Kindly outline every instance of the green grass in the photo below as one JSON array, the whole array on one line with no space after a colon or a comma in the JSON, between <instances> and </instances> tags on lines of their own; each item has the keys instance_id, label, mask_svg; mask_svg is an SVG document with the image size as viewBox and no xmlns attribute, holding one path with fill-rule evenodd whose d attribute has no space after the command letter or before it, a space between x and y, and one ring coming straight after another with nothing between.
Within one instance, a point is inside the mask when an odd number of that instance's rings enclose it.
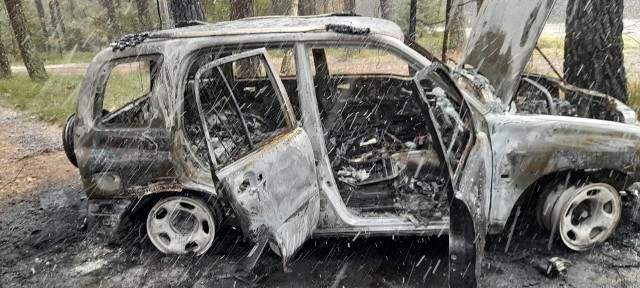
<instances>
[{"instance_id":1,"label":"green grass","mask_svg":"<svg viewBox=\"0 0 640 288\"><path fill-rule=\"evenodd\" d=\"M442 49L443 33L441 32L436 32L432 33L427 33L417 37L416 42L427 50L435 55L439 55Z\"/></svg>"},{"instance_id":2,"label":"green grass","mask_svg":"<svg viewBox=\"0 0 640 288\"><path fill-rule=\"evenodd\" d=\"M82 79L82 75L50 75L49 79L45 82L32 82L26 74L17 74L8 79L0 79L0 105L11 108L24 111L41 119L51 123L62 124L68 115L75 112L78 91Z\"/></svg>"},{"instance_id":3,"label":"green grass","mask_svg":"<svg viewBox=\"0 0 640 288\"><path fill-rule=\"evenodd\" d=\"M148 72L147 73L139 71L121 72L115 71L110 76L105 89L103 108L108 111L113 111L131 102L148 93L150 89L150 76Z\"/></svg>"},{"instance_id":4,"label":"green grass","mask_svg":"<svg viewBox=\"0 0 640 288\"><path fill-rule=\"evenodd\" d=\"M62 125L68 116L76 111L78 93L83 75L50 75L46 82L37 82L31 81L26 73L24 74L16 74L9 79L0 79L0 106L23 111L40 119L55 124ZM106 109L113 109L118 108L138 97L143 96L148 89L148 82L141 81L140 72L114 72L109 81L104 105Z\"/></svg>"},{"instance_id":5,"label":"green grass","mask_svg":"<svg viewBox=\"0 0 640 288\"><path fill-rule=\"evenodd\" d=\"M633 78L628 78L629 106L635 110L638 111L640 110L640 77L635 77Z\"/></svg>"},{"instance_id":6,"label":"green grass","mask_svg":"<svg viewBox=\"0 0 640 288\"><path fill-rule=\"evenodd\" d=\"M95 52L74 52L76 53L63 52L62 54L58 53L41 53L38 55L42 60L45 65L65 64L70 63L89 63L93 58L96 54ZM11 59L11 65L18 66L24 65L20 56L21 55L16 55Z\"/></svg>"}]
</instances>

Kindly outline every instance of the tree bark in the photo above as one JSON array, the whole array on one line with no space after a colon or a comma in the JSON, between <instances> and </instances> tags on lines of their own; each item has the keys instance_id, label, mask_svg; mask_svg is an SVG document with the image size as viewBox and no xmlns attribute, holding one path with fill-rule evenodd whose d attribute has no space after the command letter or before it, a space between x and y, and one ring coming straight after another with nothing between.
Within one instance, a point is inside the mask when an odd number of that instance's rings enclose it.
<instances>
[{"instance_id":1,"label":"tree bark","mask_svg":"<svg viewBox=\"0 0 640 288\"><path fill-rule=\"evenodd\" d=\"M409 30L409 38L413 41L415 41L416 37L416 31L417 11L417 0L411 0L410 3L410 9Z\"/></svg>"},{"instance_id":2,"label":"tree bark","mask_svg":"<svg viewBox=\"0 0 640 288\"><path fill-rule=\"evenodd\" d=\"M113 0L100 0L100 3L105 10L106 8L107 14L107 25L112 32L113 33L117 29L116 8L114 4Z\"/></svg>"},{"instance_id":3,"label":"tree bark","mask_svg":"<svg viewBox=\"0 0 640 288\"><path fill-rule=\"evenodd\" d=\"M189 21L205 21L204 7L202 0L171 0L169 8L173 17L174 26L179 26ZM232 6L236 4L236 2L242 2L247 0L232 0Z\"/></svg>"},{"instance_id":4,"label":"tree bark","mask_svg":"<svg viewBox=\"0 0 640 288\"><path fill-rule=\"evenodd\" d=\"M53 1L49 1L48 3L50 14L51 25L53 28L53 36L60 37L57 27L58 21L57 16L57 12L56 14L55 9Z\"/></svg>"},{"instance_id":5,"label":"tree bark","mask_svg":"<svg viewBox=\"0 0 640 288\"><path fill-rule=\"evenodd\" d=\"M63 21L62 14L60 8L60 4L58 0L53 0L55 8L55 12L57 16L58 22L58 24L60 28L61 33L64 35L66 32L66 28L64 24L64 19Z\"/></svg>"},{"instance_id":6,"label":"tree bark","mask_svg":"<svg viewBox=\"0 0 640 288\"><path fill-rule=\"evenodd\" d=\"M255 12L253 0L233 0L231 6L231 14L230 16L231 20L244 19L242 18L253 17L254 15L254 10Z\"/></svg>"},{"instance_id":7,"label":"tree bark","mask_svg":"<svg viewBox=\"0 0 640 288\"><path fill-rule=\"evenodd\" d=\"M343 4L344 6L344 11L350 11L355 12L355 0L344 0Z\"/></svg>"},{"instance_id":8,"label":"tree bark","mask_svg":"<svg viewBox=\"0 0 640 288\"><path fill-rule=\"evenodd\" d=\"M45 40L49 38L49 35L46 24L46 17L44 7L42 1L43 0L34 0L35 4L42 30L43 36Z\"/></svg>"},{"instance_id":9,"label":"tree bark","mask_svg":"<svg viewBox=\"0 0 640 288\"><path fill-rule=\"evenodd\" d=\"M458 52L463 46L465 42L466 37L465 26L465 18L463 6L452 7L452 13L451 22L449 25L449 41L448 45L450 51Z\"/></svg>"},{"instance_id":10,"label":"tree bark","mask_svg":"<svg viewBox=\"0 0 640 288\"><path fill-rule=\"evenodd\" d=\"M451 23L450 19L451 14L452 2L454 0L446 0L445 9L445 25L443 35L442 50L442 54L441 59L445 64L447 61L447 57L449 45L449 39ZM414 38L411 40L415 40L415 36Z\"/></svg>"},{"instance_id":11,"label":"tree bark","mask_svg":"<svg viewBox=\"0 0 640 288\"><path fill-rule=\"evenodd\" d=\"M7 53L5 48L4 45L0 39L0 79L5 78L9 78L11 75L11 68ZM3 24L5 23L0 23L0 28L4 28Z\"/></svg>"},{"instance_id":12,"label":"tree bark","mask_svg":"<svg viewBox=\"0 0 640 288\"><path fill-rule=\"evenodd\" d=\"M298 15L301 16L312 15L316 14L315 11L315 0L299 0L298 3Z\"/></svg>"},{"instance_id":13,"label":"tree bark","mask_svg":"<svg viewBox=\"0 0 640 288\"><path fill-rule=\"evenodd\" d=\"M148 0L135 0L136 8L138 15L138 23L139 27L138 28L140 31L149 29L148 28L149 18L149 7Z\"/></svg>"},{"instance_id":14,"label":"tree bark","mask_svg":"<svg viewBox=\"0 0 640 288\"><path fill-rule=\"evenodd\" d=\"M380 6L381 18L386 19L390 19L391 15L391 4L390 0L380 0Z\"/></svg>"},{"instance_id":15,"label":"tree bark","mask_svg":"<svg viewBox=\"0 0 640 288\"><path fill-rule=\"evenodd\" d=\"M53 27L52 36L54 36L58 40L56 44L57 44L58 51L61 55L62 53L62 37L59 27L58 29L58 24L59 22L57 17L57 13L55 11L55 5L53 1L49 1L48 4L50 13L51 25Z\"/></svg>"},{"instance_id":16,"label":"tree bark","mask_svg":"<svg viewBox=\"0 0 640 288\"><path fill-rule=\"evenodd\" d=\"M21 55L26 68L31 79L36 80L46 80L48 77L42 62L35 52L35 48L32 43L27 26L27 21L24 12L21 0L4 0L9 16L9 18L14 35L18 44Z\"/></svg>"},{"instance_id":17,"label":"tree bark","mask_svg":"<svg viewBox=\"0 0 640 288\"><path fill-rule=\"evenodd\" d=\"M294 69L294 65L292 65L293 61L293 54L291 49L286 49L284 53L283 58L281 62L280 75L291 75L295 72ZM298 16L298 0L290 0L290 11L287 12L292 16ZM279 0L274 0L274 3L278 1ZM281 2L285 1L280 0Z\"/></svg>"},{"instance_id":18,"label":"tree bark","mask_svg":"<svg viewBox=\"0 0 640 288\"><path fill-rule=\"evenodd\" d=\"M230 17L232 21L233 20L241 19L254 16L254 5L253 0L233 0L231 6L231 13ZM240 78L254 78L258 76L258 72L259 64L258 60L254 58L248 58L250 59L241 60L237 62L238 68L238 74Z\"/></svg>"},{"instance_id":19,"label":"tree bark","mask_svg":"<svg viewBox=\"0 0 640 288\"><path fill-rule=\"evenodd\" d=\"M567 5L566 30L564 58L564 68L565 80L569 83L577 86L594 90L607 94L618 99L624 103L628 102L627 80L624 66L623 43L622 37L623 25L623 0L569 0Z\"/></svg>"},{"instance_id":20,"label":"tree bark","mask_svg":"<svg viewBox=\"0 0 640 288\"><path fill-rule=\"evenodd\" d=\"M479 12L480 9L482 5L484 0L476 0L477 4L477 11Z\"/></svg>"}]
</instances>

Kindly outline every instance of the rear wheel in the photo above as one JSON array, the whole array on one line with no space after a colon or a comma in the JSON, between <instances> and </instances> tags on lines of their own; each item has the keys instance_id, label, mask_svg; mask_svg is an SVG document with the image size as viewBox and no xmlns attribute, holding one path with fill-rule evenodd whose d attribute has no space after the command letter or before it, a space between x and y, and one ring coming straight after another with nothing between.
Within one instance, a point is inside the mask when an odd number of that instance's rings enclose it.
<instances>
[{"instance_id":1,"label":"rear wheel","mask_svg":"<svg viewBox=\"0 0 640 288\"><path fill-rule=\"evenodd\" d=\"M537 213L538 221L543 228L559 233L565 245L574 251L583 251L602 243L612 235L621 217L622 207L621 199L617 190L609 184L603 183L591 183L583 186L571 186L567 188L563 185L556 186L539 205Z\"/></svg>"},{"instance_id":2,"label":"rear wheel","mask_svg":"<svg viewBox=\"0 0 640 288\"><path fill-rule=\"evenodd\" d=\"M147 215L147 233L154 246L162 252L169 254L184 254L192 252L198 255L204 254L211 246L214 239L216 228L216 220L212 211L206 203L198 199L181 196L176 196L163 199L156 203Z\"/></svg>"},{"instance_id":3,"label":"rear wheel","mask_svg":"<svg viewBox=\"0 0 640 288\"><path fill-rule=\"evenodd\" d=\"M75 155L73 139L74 135L74 131L76 120L76 115L72 113L67 119L64 126L62 133L62 142L65 153L68 159L74 166L78 167L77 160L76 155Z\"/></svg>"}]
</instances>

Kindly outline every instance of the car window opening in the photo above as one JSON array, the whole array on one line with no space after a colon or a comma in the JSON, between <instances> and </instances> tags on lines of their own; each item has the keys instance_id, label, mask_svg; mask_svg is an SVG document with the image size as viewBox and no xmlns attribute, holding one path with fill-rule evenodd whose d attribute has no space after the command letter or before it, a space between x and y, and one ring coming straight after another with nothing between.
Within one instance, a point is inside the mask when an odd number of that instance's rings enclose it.
<instances>
[{"instance_id":1,"label":"car window opening","mask_svg":"<svg viewBox=\"0 0 640 288\"><path fill-rule=\"evenodd\" d=\"M386 212L412 216L422 223L447 219L448 215L446 184L446 169L437 156L432 137L428 131L427 124L415 97L412 78L414 71L408 63L390 51L373 48L340 48L332 47L327 49L317 48L311 49L310 59L315 69L314 78L317 98L326 140L328 154L341 196L349 208L362 216L377 216Z\"/></svg>"}]
</instances>

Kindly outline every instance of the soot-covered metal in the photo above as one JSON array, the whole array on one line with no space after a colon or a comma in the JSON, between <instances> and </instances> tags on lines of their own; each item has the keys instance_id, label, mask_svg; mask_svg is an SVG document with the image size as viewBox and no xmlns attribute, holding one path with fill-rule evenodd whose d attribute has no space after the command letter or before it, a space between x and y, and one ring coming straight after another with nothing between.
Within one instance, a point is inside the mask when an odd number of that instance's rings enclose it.
<instances>
[{"instance_id":1,"label":"soot-covered metal","mask_svg":"<svg viewBox=\"0 0 640 288\"><path fill-rule=\"evenodd\" d=\"M89 201L88 221L113 228L129 216L147 224L149 236L162 252L203 254L209 248L221 224L239 226L247 238L257 243L256 254L267 246L282 257L284 267L310 237L344 237L449 235L450 277L451 286L474 286L480 271L486 234L502 233L513 210L522 205L533 205L543 223L560 223L559 215L570 215L584 201L604 208L586 212L592 220L576 219L590 230L585 233L560 225L550 233L559 233L567 247L580 251L602 243L611 235L620 217L621 201L633 200L624 207L638 207L626 189L640 176L640 131L634 110L606 95L571 86L544 76L524 74L513 66L493 76L480 60L488 50L469 44L465 66L451 69L429 60L433 58L413 43L405 44L402 31L396 24L382 19L332 15L308 17L265 17L179 28L126 38L114 49L106 49L94 58L81 87L76 118L71 116L64 136L65 150L76 160ZM537 30L545 21L550 1L535 1L521 7L525 20L508 17L492 20L492 27L501 25L498 20L523 21L520 40L481 34L492 30L474 32L472 39L489 39L510 52L491 55L495 59L532 52L529 44L537 38ZM119 67L149 74L148 93L112 110L102 106L108 76ZM173 219L198 219L187 228L175 226Z\"/></svg>"}]
</instances>

